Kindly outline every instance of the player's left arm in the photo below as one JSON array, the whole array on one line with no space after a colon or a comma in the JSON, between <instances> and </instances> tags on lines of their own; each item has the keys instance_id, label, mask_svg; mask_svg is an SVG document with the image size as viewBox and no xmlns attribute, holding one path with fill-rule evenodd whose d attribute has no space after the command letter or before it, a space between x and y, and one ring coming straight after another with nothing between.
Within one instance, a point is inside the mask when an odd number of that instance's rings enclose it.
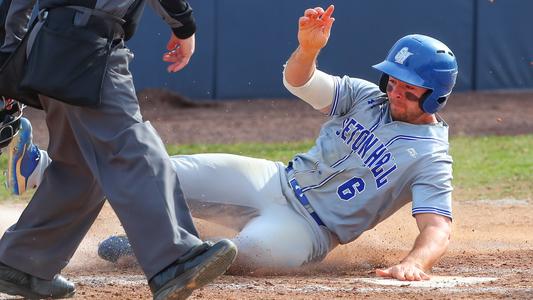
<instances>
[{"instance_id":1,"label":"player's left arm","mask_svg":"<svg viewBox=\"0 0 533 300\"><path fill-rule=\"evenodd\" d=\"M376 269L377 276L393 278L400 280L415 281L430 279L428 272L437 261L445 252L448 246L451 233L451 222L450 218L440 215L428 213L414 215L420 232L416 239L413 247L406 257L398 264L385 269Z\"/></svg>"}]
</instances>

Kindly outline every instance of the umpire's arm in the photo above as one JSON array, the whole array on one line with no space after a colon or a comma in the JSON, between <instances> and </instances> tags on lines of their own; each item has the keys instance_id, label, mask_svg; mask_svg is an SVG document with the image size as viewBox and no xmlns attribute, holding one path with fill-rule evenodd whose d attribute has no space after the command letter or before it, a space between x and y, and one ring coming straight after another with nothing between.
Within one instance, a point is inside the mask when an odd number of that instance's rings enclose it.
<instances>
[{"instance_id":1,"label":"umpire's arm","mask_svg":"<svg viewBox=\"0 0 533 300\"><path fill-rule=\"evenodd\" d=\"M426 280L430 277L426 274L437 261L447 250L451 233L451 221L448 217L435 214L429 214L416 214L415 216L420 233L416 239L413 248L405 258L398 264L389 268L376 270L376 274L382 277L390 277L398 279L411 281L416 280Z\"/></svg>"}]
</instances>

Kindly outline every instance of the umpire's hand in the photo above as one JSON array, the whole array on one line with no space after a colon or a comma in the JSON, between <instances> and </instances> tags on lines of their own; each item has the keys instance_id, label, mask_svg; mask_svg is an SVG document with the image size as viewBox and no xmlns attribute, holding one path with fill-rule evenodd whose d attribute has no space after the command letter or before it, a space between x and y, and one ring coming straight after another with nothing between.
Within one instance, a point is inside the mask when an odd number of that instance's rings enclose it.
<instances>
[{"instance_id":1,"label":"umpire's hand","mask_svg":"<svg viewBox=\"0 0 533 300\"><path fill-rule=\"evenodd\" d=\"M195 34L186 39L181 39L177 38L173 33L167 45L167 51L163 56L163 61L171 63L167 68L167 72L177 72L185 67L189 63L190 59L194 53L195 49Z\"/></svg>"}]
</instances>

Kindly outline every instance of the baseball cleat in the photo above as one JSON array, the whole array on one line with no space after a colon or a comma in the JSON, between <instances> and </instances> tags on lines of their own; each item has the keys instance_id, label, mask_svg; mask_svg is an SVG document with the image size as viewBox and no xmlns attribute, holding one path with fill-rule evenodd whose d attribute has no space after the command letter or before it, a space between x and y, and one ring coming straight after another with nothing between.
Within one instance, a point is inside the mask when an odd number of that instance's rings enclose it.
<instances>
[{"instance_id":1,"label":"baseball cleat","mask_svg":"<svg viewBox=\"0 0 533 300\"><path fill-rule=\"evenodd\" d=\"M0 293L4 293L10 295L21 296L27 299L52 299L69 298L75 295L76 289L75 284L57 273L52 280L47 280L38 278L8 266L4 264L0 263Z\"/></svg>"},{"instance_id":2,"label":"baseball cleat","mask_svg":"<svg viewBox=\"0 0 533 300\"><path fill-rule=\"evenodd\" d=\"M211 282L221 275L225 273L237 256L237 248L234 243L224 238L216 243L206 242L194 248L187 254L157 274L149 280L149 285L152 292L154 300L182 300L188 298L194 290L202 287Z\"/></svg>"},{"instance_id":3,"label":"baseball cleat","mask_svg":"<svg viewBox=\"0 0 533 300\"><path fill-rule=\"evenodd\" d=\"M99 243L98 248L98 253L99 257L107 261L115 263L122 257L134 255L133 251L128 239L126 235L119 235L117 236L111 236Z\"/></svg>"},{"instance_id":4,"label":"baseball cleat","mask_svg":"<svg viewBox=\"0 0 533 300\"><path fill-rule=\"evenodd\" d=\"M37 146L33 144L32 138L32 127L30 121L23 117L20 120L20 129L18 134L12 140L8 147L9 158L8 159L8 170L6 180L7 186L11 193L17 195L22 195L28 188L28 182L30 177L36 169L40 159L40 152Z\"/></svg>"}]
</instances>

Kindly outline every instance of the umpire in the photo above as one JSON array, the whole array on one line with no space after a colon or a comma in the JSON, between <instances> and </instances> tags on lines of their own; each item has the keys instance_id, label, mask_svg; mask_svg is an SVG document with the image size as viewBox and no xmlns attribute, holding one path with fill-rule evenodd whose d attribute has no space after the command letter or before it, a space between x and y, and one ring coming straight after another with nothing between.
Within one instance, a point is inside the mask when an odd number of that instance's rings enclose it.
<instances>
[{"instance_id":1,"label":"umpire","mask_svg":"<svg viewBox=\"0 0 533 300\"><path fill-rule=\"evenodd\" d=\"M171 27L172 32L164 60L170 62L169 71L175 72L186 65L194 51L195 23L191 8L185 0L40 0L38 21L24 37L23 46L14 51L27 51L27 70L19 85L38 94L38 103L27 103L44 109L50 138L48 151L53 161L46 171L42 182L16 224L7 229L0 241L0 292L31 298L62 298L74 295L76 286L58 274L67 264L100 211L107 198L126 231L137 258L147 278L155 299L185 299L195 289L207 284L226 271L235 258L237 250L230 240L222 240L216 243L202 242L199 238L183 196L178 178L174 171L162 141L150 123L143 121L128 65L134 56L124 43L133 33L147 1ZM6 1L2 4L7 6L5 25L6 41L20 40L20 34L26 31L35 0ZM0 48L4 52L14 50L10 49Z\"/></svg>"}]
</instances>

